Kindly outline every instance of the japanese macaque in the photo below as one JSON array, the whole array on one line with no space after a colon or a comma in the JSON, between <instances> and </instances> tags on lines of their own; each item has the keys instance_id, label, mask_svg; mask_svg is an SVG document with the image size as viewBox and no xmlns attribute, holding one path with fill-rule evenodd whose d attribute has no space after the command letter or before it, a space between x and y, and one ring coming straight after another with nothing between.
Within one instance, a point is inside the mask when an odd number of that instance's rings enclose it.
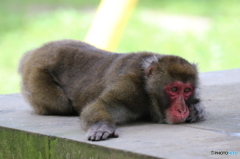
<instances>
[{"instance_id":1,"label":"japanese macaque","mask_svg":"<svg viewBox=\"0 0 240 159\"><path fill-rule=\"evenodd\" d=\"M178 56L164 55L145 52L122 54L104 51L81 41L69 40L62 40L48 43L37 49L27 52L20 61L19 71L22 78L22 93L38 114L47 115L80 115L82 128L87 131L88 140L95 141L104 140L111 137L117 137L116 124L121 124L142 119L158 123L173 123L196 122L201 121L205 119L205 112L196 93L198 88L198 73L195 65Z\"/></svg>"}]
</instances>

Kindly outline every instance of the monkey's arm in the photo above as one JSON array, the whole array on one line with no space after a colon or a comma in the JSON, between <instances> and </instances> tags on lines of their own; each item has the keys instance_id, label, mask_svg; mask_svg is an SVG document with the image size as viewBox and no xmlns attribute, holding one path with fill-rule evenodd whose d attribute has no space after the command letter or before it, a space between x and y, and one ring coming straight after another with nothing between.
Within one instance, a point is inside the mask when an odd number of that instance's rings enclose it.
<instances>
[{"instance_id":1,"label":"monkey's arm","mask_svg":"<svg viewBox=\"0 0 240 159\"><path fill-rule=\"evenodd\" d=\"M80 115L82 126L87 131L88 139L94 141L102 140L106 139L110 137L118 137L118 134L116 132L116 128L115 123L123 123L127 121L136 119L140 113L132 110L129 106L134 102L137 97L138 92L138 88L136 84L132 80L127 77L119 78L117 82L110 86L94 101L88 105L87 104Z\"/></svg>"},{"instance_id":2,"label":"monkey's arm","mask_svg":"<svg viewBox=\"0 0 240 159\"><path fill-rule=\"evenodd\" d=\"M197 103L190 105L189 110L190 111L189 115L186 120L186 122L196 122L205 120L206 116L205 118L206 115L205 110L201 103L201 102L198 101Z\"/></svg>"},{"instance_id":3,"label":"monkey's arm","mask_svg":"<svg viewBox=\"0 0 240 159\"><path fill-rule=\"evenodd\" d=\"M118 137L118 134L114 131L116 131L115 123L112 118L110 114L107 110L107 107L111 107L100 98L85 107L82 112L80 116L81 120L82 127L86 130L87 130L87 134L88 140L95 141L104 140L108 138L109 137Z\"/></svg>"}]
</instances>

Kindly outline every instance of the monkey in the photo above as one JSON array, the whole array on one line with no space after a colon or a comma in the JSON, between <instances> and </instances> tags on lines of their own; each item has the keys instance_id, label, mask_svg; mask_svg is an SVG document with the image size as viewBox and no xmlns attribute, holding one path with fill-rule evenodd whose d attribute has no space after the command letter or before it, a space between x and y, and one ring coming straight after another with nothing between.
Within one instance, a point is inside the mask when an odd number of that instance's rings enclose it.
<instances>
[{"instance_id":1,"label":"monkey","mask_svg":"<svg viewBox=\"0 0 240 159\"><path fill-rule=\"evenodd\" d=\"M45 115L79 115L82 128L86 131L88 140L93 141L98 141L119 136L115 126L118 125L140 120L150 121L156 123L176 124L197 122L205 120L205 109L202 105L199 97L198 88L199 80L197 66L178 56L161 54L148 52L116 53L103 50L81 41L73 40L60 40L47 43L36 49L30 51L25 54L20 61L19 70L22 79L21 90L22 94L38 114Z\"/></svg>"}]
</instances>

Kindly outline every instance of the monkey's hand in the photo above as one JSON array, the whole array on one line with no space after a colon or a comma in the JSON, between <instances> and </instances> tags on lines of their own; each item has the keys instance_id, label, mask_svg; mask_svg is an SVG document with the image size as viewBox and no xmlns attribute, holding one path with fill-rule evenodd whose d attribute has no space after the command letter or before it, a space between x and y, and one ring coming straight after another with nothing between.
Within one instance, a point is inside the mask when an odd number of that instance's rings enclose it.
<instances>
[{"instance_id":1,"label":"monkey's hand","mask_svg":"<svg viewBox=\"0 0 240 159\"><path fill-rule=\"evenodd\" d=\"M111 137L118 137L118 133L116 131L115 125L107 123L108 122L101 121L99 122L98 122L89 127L87 133L88 140L93 141L97 141L104 140Z\"/></svg>"},{"instance_id":2,"label":"monkey's hand","mask_svg":"<svg viewBox=\"0 0 240 159\"><path fill-rule=\"evenodd\" d=\"M186 122L190 123L195 122L201 121L205 120L205 117L206 115L204 107L199 103L192 105L189 107L189 111L190 111L189 115L186 120Z\"/></svg>"}]
</instances>

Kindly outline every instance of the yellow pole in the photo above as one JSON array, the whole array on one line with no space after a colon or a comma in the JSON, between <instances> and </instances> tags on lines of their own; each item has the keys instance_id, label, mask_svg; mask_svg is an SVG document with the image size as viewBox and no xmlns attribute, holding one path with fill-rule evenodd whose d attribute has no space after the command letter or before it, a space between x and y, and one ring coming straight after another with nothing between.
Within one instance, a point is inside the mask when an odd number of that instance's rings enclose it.
<instances>
[{"instance_id":1,"label":"yellow pole","mask_svg":"<svg viewBox=\"0 0 240 159\"><path fill-rule=\"evenodd\" d=\"M136 5L138 0L102 0L100 4L95 17L89 30L85 39L85 41L97 47L110 51L114 51L116 48L119 42L121 35L128 20L131 14L131 13Z\"/></svg>"}]
</instances>

